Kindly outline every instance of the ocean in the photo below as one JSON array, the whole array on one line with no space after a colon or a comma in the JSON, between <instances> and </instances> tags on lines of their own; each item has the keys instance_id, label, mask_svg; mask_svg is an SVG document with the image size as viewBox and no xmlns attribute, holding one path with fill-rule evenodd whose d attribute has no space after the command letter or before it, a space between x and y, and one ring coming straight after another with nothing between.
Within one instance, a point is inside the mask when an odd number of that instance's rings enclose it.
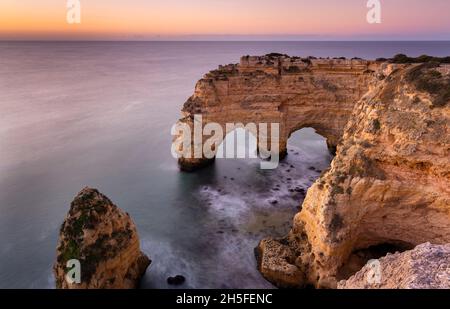
<instances>
[{"instance_id":1,"label":"ocean","mask_svg":"<svg viewBox=\"0 0 450 309\"><path fill-rule=\"evenodd\" d=\"M281 237L289 231L293 217L302 201L301 189L307 189L331 160L324 138L308 128L295 132L288 142L289 155L276 170L260 170L257 159L218 159L213 166L194 173L181 173L170 151L171 141L170 129L180 116L181 106L193 92L196 81L220 64L237 63L241 55L259 55L276 52L299 56L379 58L397 54L450 56L450 42L0 42L0 288L54 288L52 266L55 260L59 229L75 195L85 186L96 187L122 209L129 212L137 226L143 251L153 260L142 282L142 288L168 288L166 277L180 274L187 278L183 288L274 288L257 272L253 249L261 238L268 236Z\"/></svg>"}]
</instances>

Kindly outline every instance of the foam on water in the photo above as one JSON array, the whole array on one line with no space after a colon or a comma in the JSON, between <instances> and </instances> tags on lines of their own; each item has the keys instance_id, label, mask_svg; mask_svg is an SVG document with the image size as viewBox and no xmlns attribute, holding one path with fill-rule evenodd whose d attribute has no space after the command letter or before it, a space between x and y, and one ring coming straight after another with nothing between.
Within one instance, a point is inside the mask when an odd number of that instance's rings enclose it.
<instances>
[{"instance_id":1,"label":"foam on water","mask_svg":"<svg viewBox=\"0 0 450 309\"><path fill-rule=\"evenodd\" d=\"M202 231L197 241L203 245L196 249L197 244L193 244L190 252L184 252L171 247L170 242L161 242L155 245L150 241L144 242L144 247L148 247L148 252L154 252L156 261L143 284L147 287L155 287L154 282L163 282L168 275L182 274L188 279L184 287L197 288L202 287L225 288L274 288L257 272L254 249L263 237L282 237L290 230L293 217L298 211L307 189L329 163L330 157L327 152L324 139L316 134L310 129L304 129L298 136L291 139L288 157L282 161L276 170L259 170L259 160L216 160L215 173L215 180L198 188L192 195L197 198L201 216L208 219L197 222ZM156 287L169 287L164 282Z\"/></svg>"}]
</instances>

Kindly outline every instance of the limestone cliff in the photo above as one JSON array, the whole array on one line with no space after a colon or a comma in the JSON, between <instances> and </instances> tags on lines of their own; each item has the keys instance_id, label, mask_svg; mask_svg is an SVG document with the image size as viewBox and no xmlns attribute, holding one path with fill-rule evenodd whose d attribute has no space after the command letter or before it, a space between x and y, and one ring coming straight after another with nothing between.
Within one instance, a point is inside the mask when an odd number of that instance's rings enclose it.
<instances>
[{"instance_id":1,"label":"limestone cliff","mask_svg":"<svg viewBox=\"0 0 450 309\"><path fill-rule=\"evenodd\" d=\"M280 132L279 148L281 157L286 154L287 139L295 131L305 127L314 127L318 133L327 138L328 145L333 151L340 140L345 126L358 99L369 90L372 81L375 77L374 70L378 69L380 63L358 59L323 59L292 57L276 54L271 54L264 56L246 56L241 58L240 63L223 66L206 74L196 85L194 93L183 106L183 118L179 121L190 126L193 132L194 122L194 115L202 115L203 123L216 122L222 126L225 136L228 132L225 123L280 123ZM182 170L192 170L212 162L205 158L194 158L190 151L191 159L184 156L178 160ZM259 142L270 142L270 137ZM195 145L191 146L193 153Z\"/></svg>"},{"instance_id":2,"label":"limestone cliff","mask_svg":"<svg viewBox=\"0 0 450 309\"><path fill-rule=\"evenodd\" d=\"M206 122L213 121L222 124L229 122L279 122L281 126L280 152L285 153L287 140L292 132L305 127L313 127L320 134L327 138L330 148L338 148L329 170L325 171L308 191L300 212L295 216L291 232L283 239L263 239L256 250L260 272L270 281L281 287L301 287L308 286L335 288L339 279L345 279L360 269L369 258L378 258L390 251L410 249L424 242L443 244L450 242L450 65L433 62L418 64L409 58L399 63L353 59L324 59L289 57L285 55L272 54L260 57L242 57L240 64L224 66L207 74L197 84L194 94L184 105L182 122L193 126L193 114L201 114ZM194 169L212 161L202 158L194 159L182 157L179 161L181 168Z\"/></svg>"},{"instance_id":3,"label":"limestone cliff","mask_svg":"<svg viewBox=\"0 0 450 309\"><path fill-rule=\"evenodd\" d=\"M294 219L293 227L289 235L283 240L264 239L258 247L260 271L270 280L281 286L302 286L310 284L319 287L335 287L338 280L348 275L348 265L353 259L352 255L361 250L385 244L405 248L410 248L427 241L437 244L450 243L450 85L449 66L432 63L397 66L379 82L373 82L373 86L355 106L330 169L319 178L308 191L300 212Z\"/></svg>"},{"instance_id":4,"label":"limestone cliff","mask_svg":"<svg viewBox=\"0 0 450 309\"><path fill-rule=\"evenodd\" d=\"M375 267L371 267L371 264L366 265L357 273L347 280L338 283L338 288L343 289L378 289L382 288L387 289L448 289L450 286L450 244L444 245L433 245L428 243L417 246L414 250L401 253L389 254L385 257L379 259L379 264Z\"/></svg>"},{"instance_id":5,"label":"limestone cliff","mask_svg":"<svg viewBox=\"0 0 450 309\"><path fill-rule=\"evenodd\" d=\"M136 228L129 215L118 208L105 196L94 189L84 188L75 198L71 204L70 210L61 227L57 252L57 260L54 266L54 271L57 288L79 289L88 288L133 288L137 287L150 262L147 256L140 251L139 239ZM65 278L67 269L66 262L72 259L79 259L81 266L81 283L69 283Z\"/></svg>"}]
</instances>

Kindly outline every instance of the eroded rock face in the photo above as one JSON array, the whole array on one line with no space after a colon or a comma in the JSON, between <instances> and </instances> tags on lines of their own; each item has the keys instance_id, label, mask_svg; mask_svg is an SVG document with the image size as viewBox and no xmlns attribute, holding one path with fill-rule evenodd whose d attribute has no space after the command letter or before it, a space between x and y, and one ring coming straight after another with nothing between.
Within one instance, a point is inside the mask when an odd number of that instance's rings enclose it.
<instances>
[{"instance_id":1,"label":"eroded rock face","mask_svg":"<svg viewBox=\"0 0 450 309\"><path fill-rule=\"evenodd\" d=\"M304 127L313 127L320 134L327 138L328 147L334 151L343 134L344 128L352 112L354 106L361 96L368 91L375 76L374 71L379 68L380 63L358 59L312 59L273 54L259 57L253 56L242 57L239 64L231 64L210 72L203 77L196 85L194 93L183 106L183 117L179 122L189 126L193 135L194 127L194 115L202 115L203 125L209 122L221 124L224 136L231 131L226 127L226 123L241 123L245 125L249 123L280 123L279 153L281 157L285 156L287 140L292 133ZM187 151L191 158L185 155L178 160L181 169L191 171L214 162L203 157L193 158L196 145L192 142L191 149ZM260 145L270 145L270 136L259 140ZM249 132L256 133L252 128L248 128Z\"/></svg>"},{"instance_id":2,"label":"eroded rock face","mask_svg":"<svg viewBox=\"0 0 450 309\"><path fill-rule=\"evenodd\" d=\"M304 127L312 127L327 139L330 148L337 146L337 152L329 170L325 171L308 191L300 212L295 216L291 232L283 239L263 239L255 251L260 271L268 280L281 287L302 287L310 285L323 288L335 288L339 280L347 278L363 266L372 253L362 252L371 248L391 247L408 249L425 242L444 244L450 241L450 65L436 63L416 64L407 63L399 64L360 60L328 59L305 59L280 55L268 55L260 57L242 57L240 64L224 66L207 74L197 83L194 95L184 104L184 117L179 121L193 128L195 114L202 114L203 122L214 121L224 126L225 122L260 123L280 122L281 128L280 153L285 152L287 139L291 133ZM202 158L183 158L179 159L180 167L192 170L212 162Z\"/></svg>"},{"instance_id":3,"label":"eroded rock face","mask_svg":"<svg viewBox=\"0 0 450 309\"><path fill-rule=\"evenodd\" d=\"M311 284L317 287L336 288L340 272L345 266L352 254L358 250L382 244L388 244L411 247L428 241L435 244L450 243L450 69L448 65L427 64L395 66L378 73L381 81L373 81L372 87L355 106L329 170L323 173L308 191L301 210L294 219L293 228L287 237L281 240L269 239L261 241L259 249L260 270L265 277L276 284L300 287ZM292 285L289 274L299 279ZM280 257L289 265L280 266Z\"/></svg>"},{"instance_id":4,"label":"eroded rock face","mask_svg":"<svg viewBox=\"0 0 450 309\"><path fill-rule=\"evenodd\" d=\"M371 263L365 266L348 280L343 280L338 283L338 288L343 289L446 289L450 288L450 244L442 245L434 245L426 243L418 246L413 250L401 253L391 254L379 259L379 264L374 268Z\"/></svg>"},{"instance_id":5,"label":"eroded rock face","mask_svg":"<svg viewBox=\"0 0 450 309\"><path fill-rule=\"evenodd\" d=\"M61 227L57 252L57 260L54 266L54 272L57 288L79 289L90 288L136 288L150 263L149 258L140 251L139 239L136 228L129 215L118 208L105 196L95 189L85 187L72 201L69 213ZM78 259L81 264L81 283L70 283L65 279L67 260Z\"/></svg>"}]
</instances>

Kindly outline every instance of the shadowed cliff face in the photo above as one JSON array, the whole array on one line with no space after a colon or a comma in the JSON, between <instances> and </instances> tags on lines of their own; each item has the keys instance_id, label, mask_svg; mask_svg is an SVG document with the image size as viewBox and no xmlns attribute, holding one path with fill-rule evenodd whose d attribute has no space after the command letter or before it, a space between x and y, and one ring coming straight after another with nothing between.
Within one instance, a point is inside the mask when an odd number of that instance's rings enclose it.
<instances>
[{"instance_id":1,"label":"shadowed cliff face","mask_svg":"<svg viewBox=\"0 0 450 309\"><path fill-rule=\"evenodd\" d=\"M311 127L327 139L328 147L334 151L341 137L354 105L362 95L368 91L371 82L375 77L374 71L378 69L380 63L356 59L352 60L336 59L315 59L292 57L281 55L267 55L259 57L242 57L239 64L231 64L210 72L198 81L193 95L188 99L183 108L183 118L179 121L189 125L193 131L194 124L193 115L202 115L204 124L211 122L219 123L223 127L224 137L228 132L225 123L241 123L245 125L249 123L280 123L279 153L282 158L286 153L286 143L292 133L304 127ZM211 160L203 159L194 159L182 157L179 161L181 169L190 170L206 165ZM267 141L270 145L270 136Z\"/></svg>"}]
</instances>

